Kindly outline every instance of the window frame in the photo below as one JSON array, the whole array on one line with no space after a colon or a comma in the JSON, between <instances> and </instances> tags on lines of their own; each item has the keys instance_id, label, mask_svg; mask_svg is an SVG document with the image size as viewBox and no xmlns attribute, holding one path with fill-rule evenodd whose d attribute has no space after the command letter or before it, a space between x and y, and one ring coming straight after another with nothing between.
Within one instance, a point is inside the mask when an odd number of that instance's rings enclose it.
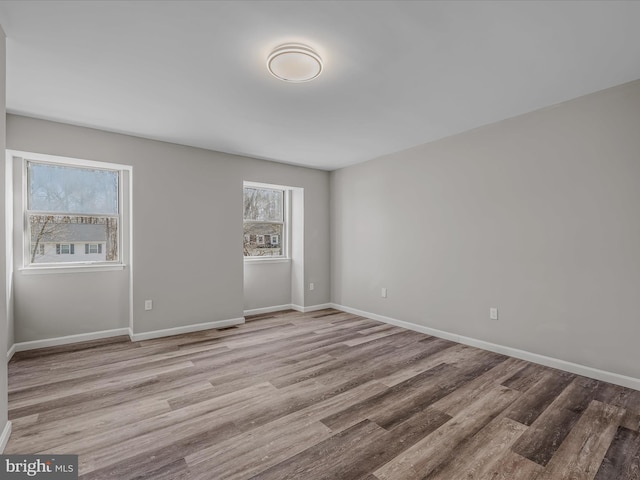
<instances>
[{"instance_id":1,"label":"window frame","mask_svg":"<svg viewBox=\"0 0 640 480\"><path fill-rule=\"evenodd\" d=\"M279 245L282 250L282 255L274 256L243 256L244 262L268 263L287 262L291 261L290 243L291 227L291 193L292 187L248 181L244 181L242 190L243 200L244 203L244 188L252 188L281 191L283 192L283 221L267 221L245 220L243 214L243 227L245 223L267 224L282 225L282 232ZM267 243L265 237L265 245Z\"/></svg>"},{"instance_id":2,"label":"window frame","mask_svg":"<svg viewBox=\"0 0 640 480\"><path fill-rule=\"evenodd\" d=\"M22 255L15 259L19 264L17 270L25 274L50 273L66 273L100 271L122 270L127 267L127 263L131 263L132 232L130 223L132 215L132 178L133 168L128 165L43 154L12 150L6 150L7 161L18 161L21 183L21 204L15 214L21 214L23 227L21 232L22 238ZM29 202L28 166L29 162L42 164L98 170L116 171L118 175L118 215L100 214L88 214L95 217L118 218L118 261L108 261L84 260L62 262L30 263L31 245L31 236L29 220L29 213L64 215L59 212L32 212L28 210ZM128 177L126 183L124 177L125 171ZM80 212L71 215L83 216ZM81 246L87 242L80 242Z\"/></svg>"}]
</instances>

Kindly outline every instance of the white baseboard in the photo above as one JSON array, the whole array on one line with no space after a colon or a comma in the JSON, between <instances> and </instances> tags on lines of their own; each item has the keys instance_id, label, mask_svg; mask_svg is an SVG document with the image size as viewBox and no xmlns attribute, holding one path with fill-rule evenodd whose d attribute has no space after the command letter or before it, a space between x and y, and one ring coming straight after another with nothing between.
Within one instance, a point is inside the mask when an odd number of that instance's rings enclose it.
<instances>
[{"instance_id":1,"label":"white baseboard","mask_svg":"<svg viewBox=\"0 0 640 480\"><path fill-rule=\"evenodd\" d=\"M14 344L8 349L7 354L7 362L9 362L12 358L16 350L15 344Z\"/></svg>"},{"instance_id":2,"label":"white baseboard","mask_svg":"<svg viewBox=\"0 0 640 480\"><path fill-rule=\"evenodd\" d=\"M276 306L253 309L244 311L245 316L251 315L255 315L280 311L287 310L293 310L304 313L316 311L325 309L329 308L333 308L333 304L329 303L324 303L326 304L321 304L304 307L296 304L288 304Z\"/></svg>"},{"instance_id":3,"label":"white baseboard","mask_svg":"<svg viewBox=\"0 0 640 480\"><path fill-rule=\"evenodd\" d=\"M129 335L129 328L121 328L116 329L87 333L39 340L15 343L9 350L13 349L14 352L18 352L42 348L69 344L117 336L124 335Z\"/></svg>"},{"instance_id":4,"label":"white baseboard","mask_svg":"<svg viewBox=\"0 0 640 480\"><path fill-rule=\"evenodd\" d=\"M253 315L257 315L266 313L270 313L280 311L293 309L291 304L286 304L284 305L280 305L276 306L259 308L247 310L243 311L245 316Z\"/></svg>"},{"instance_id":5,"label":"white baseboard","mask_svg":"<svg viewBox=\"0 0 640 480\"><path fill-rule=\"evenodd\" d=\"M640 379L602 370L571 362L526 351L448 332L376 314L337 304L330 304L332 308L415 331L490 351L529 361L535 363L618 385L634 389L640 391Z\"/></svg>"},{"instance_id":6,"label":"white baseboard","mask_svg":"<svg viewBox=\"0 0 640 480\"><path fill-rule=\"evenodd\" d=\"M9 440L11 434L12 428L12 422L8 420L0 436L0 453L1 455L4 451Z\"/></svg>"},{"instance_id":7,"label":"white baseboard","mask_svg":"<svg viewBox=\"0 0 640 480\"><path fill-rule=\"evenodd\" d=\"M325 309L330 308L334 308L334 305L330 303L324 303L326 304L321 304L303 307L292 303L291 308L294 310L304 313L316 311Z\"/></svg>"},{"instance_id":8,"label":"white baseboard","mask_svg":"<svg viewBox=\"0 0 640 480\"><path fill-rule=\"evenodd\" d=\"M244 317L209 322L166 329L147 332L135 333L131 333L130 337L132 341L140 341L182 334L211 329L215 329L233 326L243 324L245 321Z\"/></svg>"}]
</instances>

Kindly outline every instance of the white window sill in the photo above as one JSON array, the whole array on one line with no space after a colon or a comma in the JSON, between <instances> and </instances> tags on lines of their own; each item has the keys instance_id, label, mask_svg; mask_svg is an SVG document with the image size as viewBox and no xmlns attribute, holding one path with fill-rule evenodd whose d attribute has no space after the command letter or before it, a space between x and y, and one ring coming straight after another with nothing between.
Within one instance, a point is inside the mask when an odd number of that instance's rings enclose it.
<instances>
[{"instance_id":1,"label":"white window sill","mask_svg":"<svg viewBox=\"0 0 640 480\"><path fill-rule=\"evenodd\" d=\"M291 263L291 258L279 257L274 258L264 257L244 257L245 264L252 264L275 263Z\"/></svg>"},{"instance_id":2,"label":"white window sill","mask_svg":"<svg viewBox=\"0 0 640 480\"><path fill-rule=\"evenodd\" d=\"M39 266L35 267L35 266L26 267L19 269L19 273L27 275L36 274L49 274L72 273L81 273L123 270L126 266L125 264L118 264L110 265L102 264L98 265L94 264L77 264L75 265L55 265Z\"/></svg>"}]
</instances>

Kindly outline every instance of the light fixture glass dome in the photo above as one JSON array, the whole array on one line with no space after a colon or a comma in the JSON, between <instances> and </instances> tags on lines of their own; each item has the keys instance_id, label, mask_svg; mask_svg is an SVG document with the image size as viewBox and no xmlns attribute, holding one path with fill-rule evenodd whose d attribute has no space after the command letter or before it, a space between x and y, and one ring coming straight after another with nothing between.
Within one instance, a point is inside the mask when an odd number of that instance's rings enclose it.
<instances>
[{"instance_id":1,"label":"light fixture glass dome","mask_svg":"<svg viewBox=\"0 0 640 480\"><path fill-rule=\"evenodd\" d=\"M267 67L270 73L277 78L287 82L298 83L309 81L319 76L323 69L323 63L321 57L312 49L306 45L298 44L286 44L278 47L271 52L267 59Z\"/></svg>"}]
</instances>

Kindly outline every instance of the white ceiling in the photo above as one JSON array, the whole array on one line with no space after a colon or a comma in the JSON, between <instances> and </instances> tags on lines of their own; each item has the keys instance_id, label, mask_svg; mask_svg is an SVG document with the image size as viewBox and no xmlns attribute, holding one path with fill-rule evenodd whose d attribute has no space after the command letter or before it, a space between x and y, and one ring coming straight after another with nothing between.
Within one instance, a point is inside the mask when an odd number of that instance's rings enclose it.
<instances>
[{"instance_id":1,"label":"white ceiling","mask_svg":"<svg viewBox=\"0 0 640 480\"><path fill-rule=\"evenodd\" d=\"M526 2L522 1L418 2L347 1L327 2L219 2L157 1L123 2L1 1L0 20L8 36L7 71L7 108L10 112L215 150L331 170L434 140L615 85L640 78L640 2L588 1ZM308 43L325 59L325 72L312 83L288 84L271 77L264 65L270 49L287 41Z\"/></svg>"}]
</instances>

